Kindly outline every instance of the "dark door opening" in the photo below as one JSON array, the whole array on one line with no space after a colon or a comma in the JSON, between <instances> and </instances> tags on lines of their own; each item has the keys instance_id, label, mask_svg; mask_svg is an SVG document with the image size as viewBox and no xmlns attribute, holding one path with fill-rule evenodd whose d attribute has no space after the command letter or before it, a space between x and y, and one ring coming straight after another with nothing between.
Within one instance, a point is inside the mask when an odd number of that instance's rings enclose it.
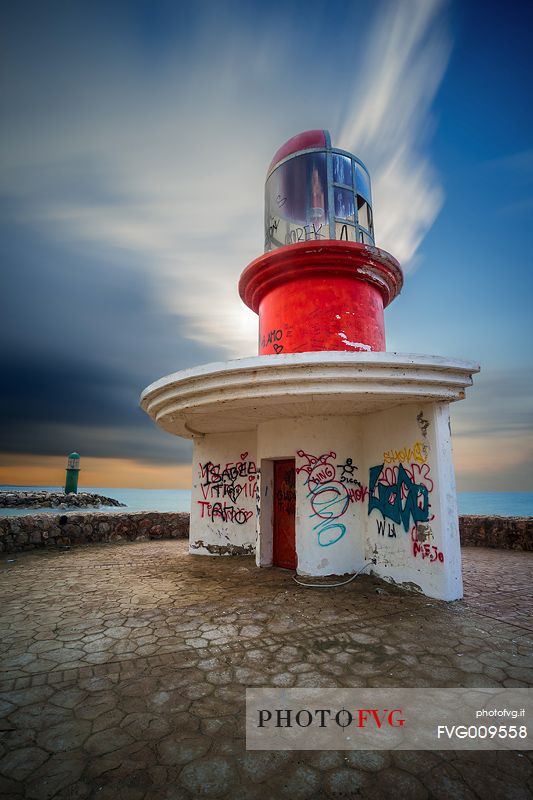
<instances>
[{"instance_id":1,"label":"dark door opening","mask_svg":"<svg viewBox=\"0 0 533 800\"><path fill-rule=\"evenodd\" d=\"M295 478L295 459L274 462L273 544L273 564L287 569L296 569L297 563L295 540L295 509L296 501Z\"/></svg>"}]
</instances>

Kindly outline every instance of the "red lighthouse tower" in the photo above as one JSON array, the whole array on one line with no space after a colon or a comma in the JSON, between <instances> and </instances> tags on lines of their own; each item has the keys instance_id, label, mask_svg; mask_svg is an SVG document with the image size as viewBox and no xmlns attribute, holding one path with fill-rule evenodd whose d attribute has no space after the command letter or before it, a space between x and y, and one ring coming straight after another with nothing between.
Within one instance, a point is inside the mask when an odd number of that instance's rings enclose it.
<instances>
[{"instance_id":1,"label":"red lighthouse tower","mask_svg":"<svg viewBox=\"0 0 533 800\"><path fill-rule=\"evenodd\" d=\"M321 577L356 573L366 567L381 577L450 601L462 595L460 552L448 403L462 399L478 365L442 357L386 352L383 310L402 289L402 268L391 255L375 247L370 177L363 163L353 154L332 147L328 131L307 131L289 140L277 152L267 172L265 200L265 252L244 269L239 284L241 299L259 315L259 355L201 366L163 377L144 390L140 404L161 428L194 441L189 552L206 557L255 554L257 566L295 569L299 575Z\"/></svg>"},{"instance_id":2,"label":"red lighthouse tower","mask_svg":"<svg viewBox=\"0 0 533 800\"><path fill-rule=\"evenodd\" d=\"M292 138L277 151L267 173L265 199L265 254L254 260L243 272L239 286L241 298L259 317L259 354L329 351L382 351L386 349L383 310L400 292L403 281L400 265L391 255L374 247L374 237L370 177L363 163L351 153L332 148L329 132L322 130L304 132Z\"/></svg>"}]
</instances>

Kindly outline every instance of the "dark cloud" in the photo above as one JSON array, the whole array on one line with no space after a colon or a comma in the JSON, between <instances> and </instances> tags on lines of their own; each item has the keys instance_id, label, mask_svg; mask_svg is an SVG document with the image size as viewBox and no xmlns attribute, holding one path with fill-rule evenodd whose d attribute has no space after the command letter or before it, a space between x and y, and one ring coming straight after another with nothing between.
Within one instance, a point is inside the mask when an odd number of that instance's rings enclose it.
<instances>
[{"instance_id":1,"label":"dark cloud","mask_svg":"<svg viewBox=\"0 0 533 800\"><path fill-rule=\"evenodd\" d=\"M61 454L75 449L92 456L187 462L190 458L190 444L161 433L139 408L139 394L145 386L163 375L199 363L224 358L218 348L209 349L187 339L186 323L176 315L162 312L139 265L129 253L108 253L100 260L94 248L85 254L81 247L49 241L24 224L11 222L3 231L0 255L4 270L1 304L0 329L3 345L0 351L0 364L4 386L0 402L0 449L13 453Z\"/></svg>"}]
</instances>

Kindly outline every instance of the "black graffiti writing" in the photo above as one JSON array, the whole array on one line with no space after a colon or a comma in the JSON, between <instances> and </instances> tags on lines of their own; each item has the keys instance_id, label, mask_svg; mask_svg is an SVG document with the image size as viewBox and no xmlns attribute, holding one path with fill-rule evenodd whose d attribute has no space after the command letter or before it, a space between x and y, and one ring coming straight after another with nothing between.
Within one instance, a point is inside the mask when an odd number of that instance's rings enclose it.
<instances>
[{"instance_id":1,"label":"black graffiti writing","mask_svg":"<svg viewBox=\"0 0 533 800\"><path fill-rule=\"evenodd\" d=\"M342 472L339 480L343 483L347 483L354 484L359 487L363 486L355 476L355 472L359 468L353 464L353 460L351 458L347 458L345 464L337 464L337 467L341 468Z\"/></svg>"},{"instance_id":2,"label":"black graffiti writing","mask_svg":"<svg viewBox=\"0 0 533 800\"><path fill-rule=\"evenodd\" d=\"M326 237L320 231L323 226L321 222L318 226L312 223L293 229L287 233L285 239L285 245L294 244L301 241L316 240L323 239Z\"/></svg>"},{"instance_id":3,"label":"black graffiti writing","mask_svg":"<svg viewBox=\"0 0 533 800\"><path fill-rule=\"evenodd\" d=\"M257 469L254 461L245 461L243 460L235 463L229 462L225 466L221 471L221 465L209 461L200 466L202 478L205 478L202 486L209 486L213 484L219 484L227 481L233 484L238 477L245 477L257 474Z\"/></svg>"},{"instance_id":4,"label":"black graffiti writing","mask_svg":"<svg viewBox=\"0 0 533 800\"><path fill-rule=\"evenodd\" d=\"M278 229L280 220L277 218L271 218L270 223L268 230L268 234L270 238L273 238Z\"/></svg>"},{"instance_id":5,"label":"black graffiti writing","mask_svg":"<svg viewBox=\"0 0 533 800\"><path fill-rule=\"evenodd\" d=\"M213 521L219 519L224 522L232 522L241 525L246 523L253 515L253 511L240 508L220 502L211 503L206 501L197 501L201 508L201 519L207 517Z\"/></svg>"},{"instance_id":6,"label":"black graffiti writing","mask_svg":"<svg viewBox=\"0 0 533 800\"><path fill-rule=\"evenodd\" d=\"M263 349L272 344L275 351L277 354L283 350L283 345L280 345L279 342L283 337L283 329L275 329L270 331L262 337L261 342L261 346Z\"/></svg>"},{"instance_id":7,"label":"black graffiti writing","mask_svg":"<svg viewBox=\"0 0 533 800\"><path fill-rule=\"evenodd\" d=\"M385 531L387 531L388 538L396 538L397 535L396 530L394 523L386 523L385 520L376 520L377 524L377 531L381 536L385 536Z\"/></svg>"}]
</instances>

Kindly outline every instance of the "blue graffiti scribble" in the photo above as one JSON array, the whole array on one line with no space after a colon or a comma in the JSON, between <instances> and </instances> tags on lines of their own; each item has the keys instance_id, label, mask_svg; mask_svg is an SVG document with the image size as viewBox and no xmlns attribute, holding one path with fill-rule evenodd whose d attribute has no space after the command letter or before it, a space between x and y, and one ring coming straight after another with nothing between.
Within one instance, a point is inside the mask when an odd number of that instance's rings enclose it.
<instances>
[{"instance_id":1,"label":"blue graffiti scribble","mask_svg":"<svg viewBox=\"0 0 533 800\"><path fill-rule=\"evenodd\" d=\"M422 484L418 484L413 481L401 463L399 465L395 484L378 483L384 464L381 464L370 468L369 475L369 494L368 515L374 510L378 510L384 518L388 518L397 524L402 524L406 533L409 529L411 517L414 524L423 521L429 521L429 495L427 487ZM423 505L418 505L421 497ZM405 499L402 506L402 494ZM375 493L377 485L377 497Z\"/></svg>"},{"instance_id":2,"label":"blue graffiti scribble","mask_svg":"<svg viewBox=\"0 0 533 800\"><path fill-rule=\"evenodd\" d=\"M311 506L313 512L312 517L318 517L319 521L312 529L318 532L317 537L319 545L323 547L329 546L339 541L346 534L346 526L339 522L330 522L344 515L349 505L349 496L345 486L337 481L313 484L308 479L306 483L311 486L311 490L307 496L310 500ZM333 535L333 531L338 531L337 535Z\"/></svg>"},{"instance_id":3,"label":"blue graffiti scribble","mask_svg":"<svg viewBox=\"0 0 533 800\"><path fill-rule=\"evenodd\" d=\"M343 483L336 480L336 467L330 461L336 457L336 453L332 450L317 457L300 450L296 454L301 458L306 458L306 463L296 469L297 474L304 472L308 474L303 483L309 490L307 495L312 509L311 519L318 518L318 522L312 529L317 532L317 539L319 546L325 547L335 544L346 534L346 526L340 522L335 522L339 517L343 516L347 509L350 501L349 493Z\"/></svg>"}]
</instances>

